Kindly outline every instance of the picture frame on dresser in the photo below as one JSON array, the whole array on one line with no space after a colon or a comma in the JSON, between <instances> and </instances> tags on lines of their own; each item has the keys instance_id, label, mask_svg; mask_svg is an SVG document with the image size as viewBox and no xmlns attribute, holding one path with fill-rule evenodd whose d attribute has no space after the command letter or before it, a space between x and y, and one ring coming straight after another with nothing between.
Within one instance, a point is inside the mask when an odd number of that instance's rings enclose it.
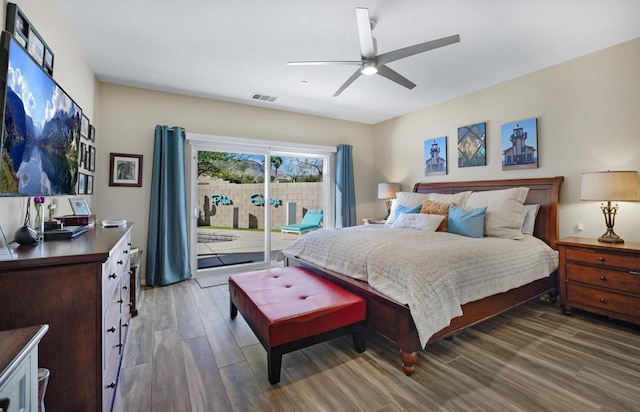
<instances>
[{"instance_id":1,"label":"picture frame on dresser","mask_svg":"<svg viewBox=\"0 0 640 412\"><path fill-rule=\"evenodd\" d=\"M69 197L69 201L74 214L75 215L91 215L89 207L85 198L80 196L72 196L74 197Z\"/></svg>"}]
</instances>

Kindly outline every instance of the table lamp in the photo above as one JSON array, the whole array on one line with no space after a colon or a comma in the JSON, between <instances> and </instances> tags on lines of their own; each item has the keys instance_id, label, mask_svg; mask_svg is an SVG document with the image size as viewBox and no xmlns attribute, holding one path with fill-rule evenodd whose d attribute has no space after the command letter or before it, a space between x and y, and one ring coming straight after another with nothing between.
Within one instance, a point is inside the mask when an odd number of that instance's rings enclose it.
<instances>
[{"instance_id":1,"label":"table lamp","mask_svg":"<svg viewBox=\"0 0 640 412\"><path fill-rule=\"evenodd\" d=\"M624 240L619 237L613 230L616 216L618 209L618 204L612 206L612 201L640 201L640 192L639 187L640 183L637 171L608 171L604 172L582 173L581 200L594 200L606 202L606 205L601 203L601 209L604 215L607 230L603 235L598 238L598 241L610 243L624 243Z\"/></svg>"},{"instance_id":2,"label":"table lamp","mask_svg":"<svg viewBox=\"0 0 640 412\"><path fill-rule=\"evenodd\" d=\"M392 199L396 198L396 193L400 191L400 183L378 183L378 199L384 199L387 207L387 214L385 217L386 220L389 216L391 207Z\"/></svg>"}]
</instances>

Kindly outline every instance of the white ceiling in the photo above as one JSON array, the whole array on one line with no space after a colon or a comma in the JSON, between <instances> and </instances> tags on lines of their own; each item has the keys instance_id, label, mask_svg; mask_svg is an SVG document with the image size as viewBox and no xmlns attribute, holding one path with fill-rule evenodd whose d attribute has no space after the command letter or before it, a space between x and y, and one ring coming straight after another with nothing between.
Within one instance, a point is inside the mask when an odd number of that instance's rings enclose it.
<instances>
[{"instance_id":1,"label":"white ceiling","mask_svg":"<svg viewBox=\"0 0 640 412\"><path fill-rule=\"evenodd\" d=\"M407 113L626 41L640 37L640 0L333 0L57 0L97 77L101 81L373 124ZM377 24L373 32L380 53L459 33L462 42L390 63L390 67L418 85L411 91L380 76L361 76L337 98L331 96L354 71L354 66L287 66L285 62L295 60L359 60L360 54L355 7L366 7ZM277 97L275 102L263 102L250 99L255 92Z\"/></svg>"}]
</instances>

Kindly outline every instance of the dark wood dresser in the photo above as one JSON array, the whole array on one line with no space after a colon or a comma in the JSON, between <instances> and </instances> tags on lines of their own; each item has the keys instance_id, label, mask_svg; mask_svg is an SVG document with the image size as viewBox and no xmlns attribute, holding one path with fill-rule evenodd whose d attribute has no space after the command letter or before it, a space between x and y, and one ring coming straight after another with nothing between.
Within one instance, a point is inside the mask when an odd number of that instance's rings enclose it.
<instances>
[{"instance_id":1,"label":"dark wood dresser","mask_svg":"<svg viewBox=\"0 0 640 412\"><path fill-rule=\"evenodd\" d=\"M124 227L102 228L98 225L76 239L48 241L37 245L14 247L15 259L0 261L0 329L11 329L40 324L48 324L50 329L39 345L39 365L51 371L45 402L46 412L67 411L98 411L111 409L130 318L129 259L131 225Z\"/></svg>"},{"instance_id":2,"label":"dark wood dresser","mask_svg":"<svg viewBox=\"0 0 640 412\"><path fill-rule=\"evenodd\" d=\"M611 244L599 242L595 239L576 237L570 237L556 242L560 257L559 280L560 302L565 314L571 314L573 308L579 309L635 323L640 325L640 243L628 242L621 244Z\"/></svg>"}]
</instances>

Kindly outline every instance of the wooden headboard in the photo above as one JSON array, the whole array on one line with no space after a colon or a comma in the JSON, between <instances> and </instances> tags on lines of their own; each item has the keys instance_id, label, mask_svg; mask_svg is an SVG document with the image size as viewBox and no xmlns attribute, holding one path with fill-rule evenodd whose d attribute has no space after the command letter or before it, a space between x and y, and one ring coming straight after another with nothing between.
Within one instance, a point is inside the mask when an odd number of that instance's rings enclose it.
<instances>
[{"instance_id":1,"label":"wooden headboard","mask_svg":"<svg viewBox=\"0 0 640 412\"><path fill-rule=\"evenodd\" d=\"M481 181L455 182L423 183L416 183L413 188L413 192L422 193L446 193L451 194L466 191L475 191L498 190L516 187L529 187L529 192L524 204L539 204L540 208L536 220L534 235L547 243L550 247L554 248L559 235L558 230L558 207L560 187L565 177L560 176L549 178L513 179Z\"/></svg>"}]
</instances>

